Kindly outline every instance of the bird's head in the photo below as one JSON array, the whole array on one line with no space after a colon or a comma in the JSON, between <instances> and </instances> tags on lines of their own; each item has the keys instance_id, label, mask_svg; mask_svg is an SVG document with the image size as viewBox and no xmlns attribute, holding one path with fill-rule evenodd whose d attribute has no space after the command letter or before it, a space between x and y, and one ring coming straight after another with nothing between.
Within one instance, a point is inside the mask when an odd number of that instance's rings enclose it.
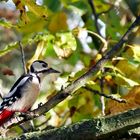
<instances>
[{"instance_id":1,"label":"bird's head","mask_svg":"<svg viewBox=\"0 0 140 140\"><path fill-rule=\"evenodd\" d=\"M42 77L42 75L44 75L52 73L60 73L60 72L52 68L48 67L48 64L45 62L41 60L37 60L35 61L31 64L29 72L31 73L35 73L36 74L40 77Z\"/></svg>"}]
</instances>

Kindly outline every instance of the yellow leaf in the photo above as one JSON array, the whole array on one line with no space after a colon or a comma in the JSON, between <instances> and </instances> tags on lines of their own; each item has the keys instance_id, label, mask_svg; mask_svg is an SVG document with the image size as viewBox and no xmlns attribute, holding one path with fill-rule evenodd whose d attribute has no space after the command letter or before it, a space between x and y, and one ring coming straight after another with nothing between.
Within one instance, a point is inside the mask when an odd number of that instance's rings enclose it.
<instances>
[{"instance_id":1,"label":"yellow leaf","mask_svg":"<svg viewBox=\"0 0 140 140\"><path fill-rule=\"evenodd\" d=\"M121 60L117 63L116 67L119 69L128 76L129 76L136 71L136 67L132 66L128 61L129 60Z\"/></svg>"},{"instance_id":2,"label":"yellow leaf","mask_svg":"<svg viewBox=\"0 0 140 140\"><path fill-rule=\"evenodd\" d=\"M29 67L32 63L34 61L40 58L41 55L44 47L44 43L46 43L44 41L40 41L37 46L37 48L33 57L29 60L27 64L27 68L29 68Z\"/></svg>"},{"instance_id":3,"label":"yellow leaf","mask_svg":"<svg viewBox=\"0 0 140 140\"><path fill-rule=\"evenodd\" d=\"M115 82L118 83L120 84L118 85L126 85L126 84L132 87L133 86L138 85L138 83L128 78L127 78L124 76L118 73L119 74L116 74Z\"/></svg>"},{"instance_id":4,"label":"yellow leaf","mask_svg":"<svg viewBox=\"0 0 140 140\"><path fill-rule=\"evenodd\" d=\"M29 19L33 18L33 20L28 21L28 23L27 24L20 22L18 25L17 31L18 30L20 32L25 33L23 34L28 34L37 32L42 31L45 26L47 23L44 19L39 19L41 18L35 17L33 14L30 18L29 16L30 15L28 15ZM31 14L31 13L28 12L28 14Z\"/></svg>"},{"instance_id":5,"label":"yellow leaf","mask_svg":"<svg viewBox=\"0 0 140 140\"><path fill-rule=\"evenodd\" d=\"M15 4L17 8L17 10L18 8L20 12L20 16L21 20L25 23L23 24L27 24L30 20L27 15L25 7L25 3L24 5L21 0L13 0L13 1Z\"/></svg>"},{"instance_id":6,"label":"yellow leaf","mask_svg":"<svg viewBox=\"0 0 140 140\"><path fill-rule=\"evenodd\" d=\"M28 7L29 11L30 11L36 15L36 16L41 17L46 19L47 18L49 13L50 13L46 7L38 5L32 0L23 0L24 5L26 5Z\"/></svg>"},{"instance_id":7,"label":"yellow leaf","mask_svg":"<svg viewBox=\"0 0 140 140\"><path fill-rule=\"evenodd\" d=\"M120 70L122 75L123 75L128 78L125 79L131 79L131 80L139 83L140 81L140 77L139 79L140 75L140 69L139 65L138 65L134 63L132 63L128 60L124 59L125 60L121 60L117 63L116 68ZM129 82L128 80L127 82Z\"/></svg>"}]
</instances>

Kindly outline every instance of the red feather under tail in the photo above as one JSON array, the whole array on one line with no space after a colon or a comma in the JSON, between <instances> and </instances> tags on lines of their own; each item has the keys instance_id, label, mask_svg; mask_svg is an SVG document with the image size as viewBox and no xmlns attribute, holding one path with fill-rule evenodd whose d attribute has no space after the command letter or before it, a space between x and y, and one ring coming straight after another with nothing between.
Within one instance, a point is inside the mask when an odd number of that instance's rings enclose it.
<instances>
[{"instance_id":1,"label":"red feather under tail","mask_svg":"<svg viewBox=\"0 0 140 140\"><path fill-rule=\"evenodd\" d=\"M0 114L0 127L2 125L7 121L13 116L15 112L8 110L4 109Z\"/></svg>"}]
</instances>

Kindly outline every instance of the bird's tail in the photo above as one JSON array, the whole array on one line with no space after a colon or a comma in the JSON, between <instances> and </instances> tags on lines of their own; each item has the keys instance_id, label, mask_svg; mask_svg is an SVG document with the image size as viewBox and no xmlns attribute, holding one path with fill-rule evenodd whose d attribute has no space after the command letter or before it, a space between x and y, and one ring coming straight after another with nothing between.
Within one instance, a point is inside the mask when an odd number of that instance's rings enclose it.
<instances>
[{"instance_id":1,"label":"bird's tail","mask_svg":"<svg viewBox=\"0 0 140 140\"><path fill-rule=\"evenodd\" d=\"M7 121L13 116L15 112L13 111L7 110L6 109L2 110L2 112L0 114L0 127L2 125Z\"/></svg>"}]
</instances>

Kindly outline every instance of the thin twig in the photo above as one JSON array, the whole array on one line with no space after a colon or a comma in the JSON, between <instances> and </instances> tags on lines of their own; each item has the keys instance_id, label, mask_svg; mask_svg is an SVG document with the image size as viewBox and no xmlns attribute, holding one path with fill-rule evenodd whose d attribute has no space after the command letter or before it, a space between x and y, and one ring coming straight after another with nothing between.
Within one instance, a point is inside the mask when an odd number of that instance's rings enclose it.
<instances>
[{"instance_id":1,"label":"thin twig","mask_svg":"<svg viewBox=\"0 0 140 140\"><path fill-rule=\"evenodd\" d=\"M3 99L3 94L0 88L0 98Z\"/></svg>"},{"instance_id":2,"label":"thin twig","mask_svg":"<svg viewBox=\"0 0 140 140\"><path fill-rule=\"evenodd\" d=\"M120 103L126 103L126 100L124 99L117 98L111 95L107 95L103 93L96 90L94 90L91 88L86 86L85 88L84 86L85 89L92 92L93 93L97 94L106 98L114 100Z\"/></svg>"},{"instance_id":3,"label":"thin twig","mask_svg":"<svg viewBox=\"0 0 140 140\"><path fill-rule=\"evenodd\" d=\"M22 62L24 73L25 75L27 73L25 61L25 57L23 47L20 41L19 40L19 45L21 53L22 58Z\"/></svg>"},{"instance_id":4,"label":"thin twig","mask_svg":"<svg viewBox=\"0 0 140 140\"><path fill-rule=\"evenodd\" d=\"M92 10L92 12L94 16L95 25L98 35L102 37L103 38L104 38L100 31L99 24L98 20L99 22L99 17L97 13L96 12L95 5L94 4L94 0L88 0L90 6ZM104 53L107 48L107 45L106 47L104 43L104 46L101 46L98 51L99 55L100 54ZM107 42L106 40L105 42Z\"/></svg>"},{"instance_id":5,"label":"thin twig","mask_svg":"<svg viewBox=\"0 0 140 140\"><path fill-rule=\"evenodd\" d=\"M100 98L102 109L102 115L105 116L105 103L104 96L101 96ZM100 80L100 85L101 93L104 93L104 77L102 76ZM101 71L103 76L104 70L103 68Z\"/></svg>"},{"instance_id":6,"label":"thin twig","mask_svg":"<svg viewBox=\"0 0 140 140\"><path fill-rule=\"evenodd\" d=\"M96 10L94 5L94 1L92 0L88 0L89 3L91 7L93 15L94 15L95 21L95 25L97 32L100 36L102 36L100 32L99 26L97 25L99 25L98 22L98 17L96 13Z\"/></svg>"}]
</instances>

